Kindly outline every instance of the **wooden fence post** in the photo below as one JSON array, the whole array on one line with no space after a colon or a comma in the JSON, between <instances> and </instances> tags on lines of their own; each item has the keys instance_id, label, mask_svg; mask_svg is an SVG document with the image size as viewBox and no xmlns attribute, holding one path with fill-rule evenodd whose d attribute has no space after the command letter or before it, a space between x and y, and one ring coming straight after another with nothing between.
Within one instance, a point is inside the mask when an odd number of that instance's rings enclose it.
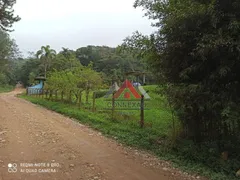
<instances>
[{"instance_id":1,"label":"wooden fence post","mask_svg":"<svg viewBox=\"0 0 240 180\"><path fill-rule=\"evenodd\" d=\"M143 128L144 126L144 95L141 95L141 101L140 110L141 108L140 112L141 110L140 115L141 119L140 120L140 127Z\"/></svg>"},{"instance_id":2,"label":"wooden fence post","mask_svg":"<svg viewBox=\"0 0 240 180\"><path fill-rule=\"evenodd\" d=\"M72 103L72 90L70 90L69 97L68 101L69 99L69 103Z\"/></svg>"},{"instance_id":3,"label":"wooden fence post","mask_svg":"<svg viewBox=\"0 0 240 180\"><path fill-rule=\"evenodd\" d=\"M49 99L50 101L52 98L52 90L50 90Z\"/></svg>"},{"instance_id":4,"label":"wooden fence post","mask_svg":"<svg viewBox=\"0 0 240 180\"><path fill-rule=\"evenodd\" d=\"M115 102L114 93L113 91L112 98L112 118L114 121L114 116L115 106Z\"/></svg>"},{"instance_id":5,"label":"wooden fence post","mask_svg":"<svg viewBox=\"0 0 240 180\"><path fill-rule=\"evenodd\" d=\"M86 90L86 104L88 104L89 100L89 90Z\"/></svg>"},{"instance_id":6,"label":"wooden fence post","mask_svg":"<svg viewBox=\"0 0 240 180\"><path fill-rule=\"evenodd\" d=\"M61 99L62 103L63 101L64 97L63 99L64 95L64 91L62 91L61 94Z\"/></svg>"},{"instance_id":7,"label":"wooden fence post","mask_svg":"<svg viewBox=\"0 0 240 180\"><path fill-rule=\"evenodd\" d=\"M49 93L48 97L48 100L50 100L51 96L51 91L50 89L48 95Z\"/></svg>"},{"instance_id":8,"label":"wooden fence post","mask_svg":"<svg viewBox=\"0 0 240 180\"><path fill-rule=\"evenodd\" d=\"M95 104L96 100L95 102L96 96L96 92L93 92L93 101L92 112L95 112L96 109Z\"/></svg>"},{"instance_id":9,"label":"wooden fence post","mask_svg":"<svg viewBox=\"0 0 240 180\"><path fill-rule=\"evenodd\" d=\"M47 88L46 92L45 97L47 100L48 92L49 90Z\"/></svg>"},{"instance_id":10,"label":"wooden fence post","mask_svg":"<svg viewBox=\"0 0 240 180\"><path fill-rule=\"evenodd\" d=\"M47 99L51 98L50 97L51 90L48 90L47 93Z\"/></svg>"},{"instance_id":11,"label":"wooden fence post","mask_svg":"<svg viewBox=\"0 0 240 180\"><path fill-rule=\"evenodd\" d=\"M58 90L56 90L55 93L55 99L57 102L58 98Z\"/></svg>"}]
</instances>

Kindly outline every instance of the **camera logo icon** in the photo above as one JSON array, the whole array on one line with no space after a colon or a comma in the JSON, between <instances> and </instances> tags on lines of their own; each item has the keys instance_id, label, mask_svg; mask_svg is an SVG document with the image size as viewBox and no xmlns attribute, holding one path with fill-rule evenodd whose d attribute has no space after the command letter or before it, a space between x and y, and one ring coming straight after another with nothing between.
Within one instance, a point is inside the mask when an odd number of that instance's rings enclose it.
<instances>
[{"instance_id":1,"label":"camera logo icon","mask_svg":"<svg viewBox=\"0 0 240 180\"><path fill-rule=\"evenodd\" d=\"M9 163L8 166L8 172L11 173L16 173L17 171L17 164L15 163Z\"/></svg>"}]
</instances>

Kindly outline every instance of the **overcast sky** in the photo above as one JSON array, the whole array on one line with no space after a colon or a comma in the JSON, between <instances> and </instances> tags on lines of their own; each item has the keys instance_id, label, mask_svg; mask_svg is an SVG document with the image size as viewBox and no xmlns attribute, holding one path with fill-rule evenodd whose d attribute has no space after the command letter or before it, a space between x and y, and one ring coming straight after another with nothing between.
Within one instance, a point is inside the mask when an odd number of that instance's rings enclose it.
<instances>
[{"instance_id":1,"label":"overcast sky","mask_svg":"<svg viewBox=\"0 0 240 180\"><path fill-rule=\"evenodd\" d=\"M21 51L25 54L29 51L36 51L43 45L49 44L52 48L58 51L63 47L74 49L84 46L91 45L105 45L114 47L122 43L122 40L137 30L145 34L149 34L153 31L150 20L143 16L144 12L140 9L133 8L134 0L17 0L17 4L14 6L15 14L17 14L23 19L13 25L15 30L11 35L16 41Z\"/></svg>"}]
</instances>

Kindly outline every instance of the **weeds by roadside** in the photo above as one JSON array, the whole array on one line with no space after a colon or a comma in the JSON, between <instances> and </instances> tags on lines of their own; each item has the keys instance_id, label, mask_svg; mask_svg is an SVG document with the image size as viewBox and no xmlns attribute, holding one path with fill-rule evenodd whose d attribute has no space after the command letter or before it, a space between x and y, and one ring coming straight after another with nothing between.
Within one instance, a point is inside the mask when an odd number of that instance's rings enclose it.
<instances>
[{"instance_id":1,"label":"weeds by roadside","mask_svg":"<svg viewBox=\"0 0 240 180\"><path fill-rule=\"evenodd\" d=\"M6 85L8 86L0 86L0 93L7 92L9 92L13 90L13 86L12 86Z\"/></svg>"},{"instance_id":2,"label":"weeds by roadside","mask_svg":"<svg viewBox=\"0 0 240 180\"><path fill-rule=\"evenodd\" d=\"M93 113L87 110L79 110L79 107L69 104L65 104L60 102L48 101L49 100L23 95L19 96L35 104L45 107L49 109L68 116L75 119L84 124L88 125L93 128L100 131L105 135L113 138L124 144L152 152L162 159L167 160L173 162L173 166L174 166L187 172L198 173L201 175L208 177L214 180L238 180L235 176L234 171L231 171L231 163L238 163L231 160L222 164L220 162L220 158L218 158L217 153L209 151L203 146L199 149L200 145L198 147L191 142L181 140L175 144L173 144L170 136L166 131L162 132L156 129L150 127L146 127L142 130L137 124L130 121L124 121L118 120L112 121L111 116L105 113ZM215 163L216 164L210 164L208 163Z\"/></svg>"}]
</instances>

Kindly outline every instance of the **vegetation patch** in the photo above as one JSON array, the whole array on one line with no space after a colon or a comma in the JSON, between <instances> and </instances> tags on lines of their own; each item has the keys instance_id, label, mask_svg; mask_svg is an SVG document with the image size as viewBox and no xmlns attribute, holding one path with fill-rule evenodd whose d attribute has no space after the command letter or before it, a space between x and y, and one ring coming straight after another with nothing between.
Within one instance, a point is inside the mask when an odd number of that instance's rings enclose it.
<instances>
[{"instance_id":1,"label":"vegetation patch","mask_svg":"<svg viewBox=\"0 0 240 180\"><path fill-rule=\"evenodd\" d=\"M13 86L6 85L4 86L0 86L0 93L7 92L9 92L13 90Z\"/></svg>"},{"instance_id":2,"label":"vegetation patch","mask_svg":"<svg viewBox=\"0 0 240 180\"><path fill-rule=\"evenodd\" d=\"M235 172L233 169L233 164L237 165L238 162L231 159L226 162L221 161L218 152L214 151L214 149L209 149L204 144L196 146L193 142L174 137L172 122L172 114L170 108L167 106L165 97L158 94L157 95L156 86L147 86L146 89L148 90L151 97L151 108L145 111L145 120L148 124L152 123L152 126L147 126L143 128L140 128L139 123L139 111L131 111L132 114L128 120L124 117L122 117L118 114L116 114L117 117L113 120L111 115L111 111L98 111L93 113L86 108L79 109L77 105L70 103L66 104L58 101L51 101L44 98L44 99L37 97L22 95L20 97L49 109L76 119L80 122L100 131L105 135L113 138L124 144L152 152L163 160L168 160L172 162L174 166L179 168L187 172L197 173L215 180L237 179L235 176ZM96 103L98 108L101 108L103 102L103 98L97 98ZM180 128L178 123L176 129ZM179 122L176 118L175 122Z\"/></svg>"}]
</instances>

